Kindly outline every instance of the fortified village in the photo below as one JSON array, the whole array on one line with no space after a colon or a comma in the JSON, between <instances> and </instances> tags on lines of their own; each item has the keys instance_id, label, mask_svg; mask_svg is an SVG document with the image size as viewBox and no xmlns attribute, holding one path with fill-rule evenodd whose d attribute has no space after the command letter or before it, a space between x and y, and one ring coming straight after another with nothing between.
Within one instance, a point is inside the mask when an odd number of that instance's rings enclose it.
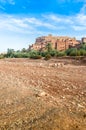
<instances>
[{"instance_id":1,"label":"fortified village","mask_svg":"<svg viewBox=\"0 0 86 130\"><path fill-rule=\"evenodd\" d=\"M38 37L35 42L35 43L29 46L29 50L36 50L40 51L45 50L47 44L50 43L51 43L53 49L55 49L59 51L63 51L73 47L74 49L74 47L78 47L84 42L86 42L86 38L84 36L81 40L81 41L75 39L77 38L73 38L66 36L52 36L51 34L47 36Z\"/></svg>"}]
</instances>

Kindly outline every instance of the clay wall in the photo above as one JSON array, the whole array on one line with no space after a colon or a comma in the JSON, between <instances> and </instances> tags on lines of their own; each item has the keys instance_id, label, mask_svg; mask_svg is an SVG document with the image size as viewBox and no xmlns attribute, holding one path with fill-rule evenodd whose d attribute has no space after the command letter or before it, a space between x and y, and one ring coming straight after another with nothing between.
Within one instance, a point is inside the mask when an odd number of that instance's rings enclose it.
<instances>
[{"instance_id":1,"label":"clay wall","mask_svg":"<svg viewBox=\"0 0 86 130\"><path fill-rule=\"evenodd\" d=\"M29 48L31 49L38 50L42 50L43 47L43 49L47 47L45 46L49 43L53 44L52 45L52 48L55 49L59 50L60 51L65 50L69 48L71 47L69 46L73 46L73 47L81 43L74 38L69 37L65 36L66 37L62 36L63 37L59 36L61 37L57 36L56 37L51 35L50 35L48 36L44 36L37 38L35 44L34 44Z\"/></svg>"}]
</instances>

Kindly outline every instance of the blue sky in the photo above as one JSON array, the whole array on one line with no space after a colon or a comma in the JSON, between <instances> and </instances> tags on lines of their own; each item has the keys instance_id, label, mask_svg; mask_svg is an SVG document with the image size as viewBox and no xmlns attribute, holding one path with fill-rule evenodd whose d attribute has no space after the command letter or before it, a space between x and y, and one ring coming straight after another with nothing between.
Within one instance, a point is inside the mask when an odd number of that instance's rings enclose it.
<instances>
[{"instance_id":1,"label":"blue sky","mask_svg":"<svg viewBox=\"0 0 86 130\"><path fill-rule=\"evenodd\" d=\"M28 48L28 45L33 43L35 42L35 38L41 36L50 34L57 35L76 37L77 39L81 39L81 37L86 36L86 0L0 0L0 52L4 52L8 49L6 48L12 48L16 50L24 48Z\"/></svg>"}]
</instances>

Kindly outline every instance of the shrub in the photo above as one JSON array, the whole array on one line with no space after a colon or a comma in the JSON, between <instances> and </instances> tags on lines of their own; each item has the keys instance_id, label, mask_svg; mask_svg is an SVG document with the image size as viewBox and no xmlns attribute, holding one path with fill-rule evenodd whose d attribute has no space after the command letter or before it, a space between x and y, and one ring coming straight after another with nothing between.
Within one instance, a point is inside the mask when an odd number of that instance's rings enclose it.
<instances>
[{"instance_id":1,"label":"shrub","mask_svg":"<svg viewBox=\"0 0 86 130\"><path fill-rule=\"evenodd\" d=\"M82 49L80 49L80 55L82 56L86 56L86 50Z\"/></svg>"},{"instance_id":2,"label":"shrub","mask_svg":"<svg viewBox=\"0 0 86 130\"><path fill-rule=\"evenodd\" d=\"M81 51L77 50L77 56L80 56L80 52Z\"/></svg>"},{"instance_id":3,"label":"shrub","mask_svg":"<svg viewBox=\"0 0 86 130\"><path fill-rule=\"evenodd\" d=\"M29 58L29 53L16 52L14 54L14 58Z\"/></svg>"},{"instance_id":4,"label":"shrub","mask_svg":"<svg viewBox=\"0 0 86 130\"><path fill-rule=\"evenodd\" d=\"M34 55L29 57L32 59L41 59L43 57L40 55Z\"/></svg>"},{"instance_id":5,"label":"shrub","mask_svg":"<svg viewBox=\"0 0 86 130\"><path fill-rule=\"evenodd\" d=\"M43 51L39 53L42 57L45 57L48 52L47 51Z\"/></svg>"},{"instance_id":6,"label":"shrub","mask_svg":"<svg viewBox=\"0 0 86 130\"><path fill-rule=\"evenodd\" d=\"M57 58L58 57L66 56L66 54L63 50L62 52L58 52L57 54Z\"/></svg>"},{"instance_id":7,"label":"shrub","mask_svg":"<svg viewBox=\"0 0 86 130\"><path fill-rule=\"evenodd\" d=\"M77 55L75 51L71 51L69 55L70 56L76 56Z\"/></svg>"},{"instance_id":8,"label":"shrub","mask_svg":"<svg viewBox=\"0 0 86 130\"><path fill-rule=\"evenodd\" d=\"M84 43L81 45L81 49L86 50L86 43Z\"/></svg>"},{"instance_id":9,"label":"shrub","mask_svg":"<svg viewBox=\"0 0 86 130\"><path fill-rule=\"evenodd\" d=\"M86 52L85 47L86 45L84 44L83 44L80 49L74 48L73 48L66 50L66 54L70 56L86 56Z\"/></svg>"},{"instance_id":10,"label":"shrub","mask_svg":"<svg viewBox=\"0 0 86 130\"><path fill-rule=\"evenodd\" d=\"M49 55L48 53L45 57L45 60L49 60L51 57L50 53Z\"/></svg>"},{"instance_id":11,"label":"shrub","mask_svg":"<svg viewBox=\"0 0 86 130\"><path fill-rule=\"evenodd\" d=\"M14 54L14 58L22 58L22 56L21 51L20 53L16 53Z\"/></svg>"},{"instance_id":12,"label":"shrub","mask_svg":"<svg viewBox=\"0 0 86 130\"><path fill-rule=\"evenodd\" d=\"M77 54L77 48L71 48L67 50L66 49L66 54L69 56L76 56Z\"/></svg>"},{"instance_id":13,"label":"shrub","mask_svg":"<svg viewBox=\"0 0 86 130\"><path fill-rule=\"evenodd\" d=\"M70 53L73 49L74 48L69 48L71 49L68 49L65 51L67 55L70 55Z\"/></svg>"},{"instance_id":14,"label":"shrub","mask_svg":"<svg viewBox=\"0 0 86 130\"><path fill-rule=\"evenodd\" d=\"M86 50L84 53L84 56L86 56Z\"/></svg>"},{"instance_id":15,"label":"shrub","mask_svg":"<svg viewBox=\"0 0 86 130\"><path fill-rule=\"evenodd\" d=\"M29 58L29 53L21 53L22 58Z\"/></svg>"},{"instance_id":16,"label":"shrub","mask_svg":"<svg viewBox=\"0 0 86 130\"><path fill-rule=\"evenodd\" d=\"M5 55L4 54L0 54L0 59L6 58L5 57Z\"/></svg>"},{"instance_id":17,"label":"shrub","mask_svg":"<svg viewBox=\"0 0 86 130\"><path fill-rule=\"evenodd\" d=\"M53 57L57 55L58 53L58 51L56 50L52 50L51 52L50 50L50 55Z\"/></svg>"},{"instance_id":18,"label":"shrub","mask_svg":"<svg viewBox=\"0 0 86 130\"><path fill-rule=\"evenodd\" d=\"M35 57L35 56L40 54L38 53L40 52L33 50L29 52L30 57Z\"/></svg>"}]
</instances>

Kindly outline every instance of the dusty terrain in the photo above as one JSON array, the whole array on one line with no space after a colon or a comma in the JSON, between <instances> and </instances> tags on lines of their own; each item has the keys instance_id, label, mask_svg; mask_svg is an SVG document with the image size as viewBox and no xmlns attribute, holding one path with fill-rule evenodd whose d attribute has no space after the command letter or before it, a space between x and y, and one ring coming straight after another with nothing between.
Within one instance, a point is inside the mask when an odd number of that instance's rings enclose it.
<instances>
[{"instance_id":1,"label":"dusty terrain","mask_svg":"<svg viewBox=\"0 0 86 130\"><path fill-rule=\"evenodd\" d=\"M4 60L0 60L0 130L86 130L86 65L72 59L53 59L48 61L40 60L18 59L2 59ZM57 63L61 63L58 67Z\"/></svg>"}]
</instances>

